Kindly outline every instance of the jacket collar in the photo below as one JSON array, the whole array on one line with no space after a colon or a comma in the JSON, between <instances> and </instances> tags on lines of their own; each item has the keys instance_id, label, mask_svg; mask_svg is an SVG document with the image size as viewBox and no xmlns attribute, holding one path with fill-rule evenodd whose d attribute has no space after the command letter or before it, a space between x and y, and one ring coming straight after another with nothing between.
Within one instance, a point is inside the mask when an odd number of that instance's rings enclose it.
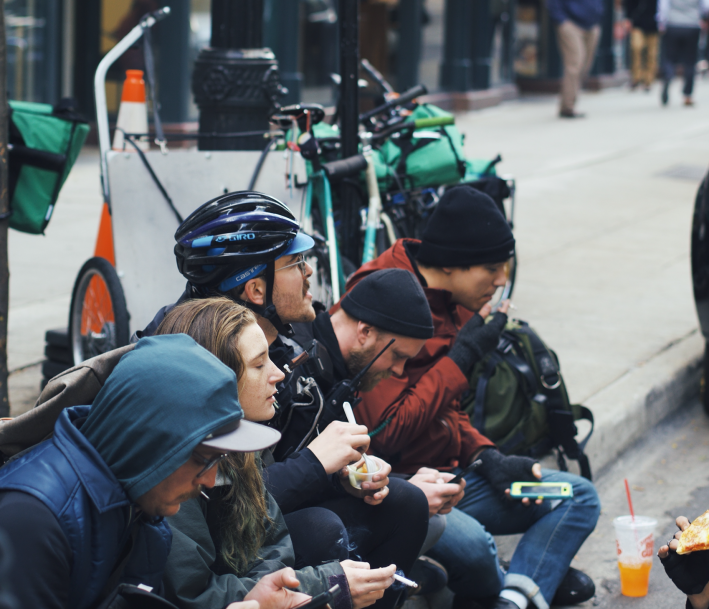
<instances>
[{"instance_id":1,"label":"jacket collar","mask_svg":"<svg viewBox=\"0 0 709 609\"><path fill-rule=\"evenodd\" d=\"M349 373L330 319L329 312L320 312L313 323L314 337L323 344L329 355L333 366L334 380L337 382L349 378Z\"/></svg>"},{"instance_id":2,"label":"jacket collar","mask_svg":"<svg viewBox=\"0 0 709 609\"><path fill-rule=\"evenodd\" d=\"M80 431L80 426L88 415L90 410L90 406L77 406L64 409L59 416L54 431L53 441L69 462L97 510L101 513L120 507L130 505L130 501L119 482L96 450Z\"/></svg>"},{"instance_id":3,"label":"jacket collar","mask_svg":"<svg viewBox=\"0 0 709 609\"><path fill-rule=\"evenodd\" d=\"M452 294L449 290L428 287L425 278L421 274L415 261L415 256L422 241L413 239L402 239L395 244L394 248L400 246L404 254L410 270L417 276L423 288L433 314L442 314L456 307L452 300ZM397 252L394 252L395 257Z\"/></svg>"}]
</instances>

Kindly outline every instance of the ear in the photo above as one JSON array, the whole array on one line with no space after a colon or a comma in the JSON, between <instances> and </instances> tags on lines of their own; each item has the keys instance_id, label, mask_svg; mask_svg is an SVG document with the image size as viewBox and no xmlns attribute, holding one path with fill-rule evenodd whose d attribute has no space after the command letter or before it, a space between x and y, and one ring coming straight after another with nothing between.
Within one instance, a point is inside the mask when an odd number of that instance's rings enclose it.
<instances>
[{"instance_id":1,"label":"ear","mask_svg":"<svg viewBox=\"0 0 709 609\"><path fill-rule=\"evenodd\" d=\"M446 275L449 276L451 275L454 269L453 267L438 267L441 272Z\"/></svg>"},{"instance_id":2,"label":"ear","mask_svg":"<svg viewBox=\"0 0 709 609\"><path fill-rule=\"evenodd\" d=\"M243 299L253 304L263 306L265 302L266 294L266 283L264 279L260 277L249 280L246 282L242 296Z\"/></svg>"},{"instance_id":3,"label":"ear","mask_svg":"<svg viewBox=\"0 0 709 609\"><path fill-rule=\"evenodd\" d=\"M376 340L373 326L362 321L357 321L357 343L363 348L367 343L372 341L372 339Z\"/></svg>"}]
</instances>

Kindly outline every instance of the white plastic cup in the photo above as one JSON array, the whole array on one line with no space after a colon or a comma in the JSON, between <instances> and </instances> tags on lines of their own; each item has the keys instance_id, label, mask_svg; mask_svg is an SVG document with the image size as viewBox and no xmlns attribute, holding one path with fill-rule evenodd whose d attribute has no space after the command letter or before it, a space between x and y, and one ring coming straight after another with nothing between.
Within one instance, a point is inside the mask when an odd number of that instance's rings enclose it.
<instances>
[{"instance_id":1,"label":"white plastic cup","mask_svg":"<svg viewBox=\"0 0 709 609\"><path fill-rule=\"evenodd\" d=\"M649 517L628 515L615 518L613 522L616 535L616 545L621 585L621 592L624 596L635 597L647 596L649 579L654 553L654 539L653 534L657 524L655 519Z\"/></svg>"},{"instance_id":2,"label":"white plastic cup","mask_svg":"<svg viewBox=\"0 0 709 609\"><path fill-rule=\"evenodd\" d=\"M368 461L373 462L376 466L376 470L365 473L357 471L357 468L362 466L364 463L364 459L361 460L354 464L346 466L349 472L349 479L351 486L361 490L361 486L362 482L371 482L374 475L380 471L382 467L381 462L376 457L368 456Z\"/></svg>"}]
</instances>

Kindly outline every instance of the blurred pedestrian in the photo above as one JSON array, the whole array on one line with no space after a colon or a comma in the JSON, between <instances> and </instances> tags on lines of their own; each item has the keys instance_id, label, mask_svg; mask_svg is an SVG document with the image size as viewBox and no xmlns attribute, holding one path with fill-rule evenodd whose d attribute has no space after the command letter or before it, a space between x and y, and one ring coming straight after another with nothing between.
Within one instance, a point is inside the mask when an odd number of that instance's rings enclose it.
<instances>
[{"instance_id":1,"label":"blurred pedestrian","mask_svg":"<svg viewBox=\"0 0 709 609\"><path fill-rule=\"evenodd\" d=\"M659 30L663 32L662 57L663 86L661 94L661 105L667 105L669 98L669 86L674 74L675 65L679 64L683 66L684 83L683 92L685 106L693 106L694 102L692 97L700 31L704 26L703 21L709 10L709 0L659 0L658 5L657 21Z\"/></svg>"},{"instance_id":2,"label":"blurred pedestrian","mask_svg":"<svg viewBox=\"0 0 709 609\"><path fill-rule=\"evenodd\" d=\"M575 111L575 104L581 84L588 74L592 66L600 35L600 23L603 13L603 0L548 0L548 12L556 26L558 43L564 66L561 88L559 117L564 118L579 118L585 115Z\"/></svg>"},{"instance_id":3,"label":"blurred pedestrian","mask_svg":"<svg viewBox=\"0 0 709 609\"><path fill-rule=\"evenodd\" d=\"M643 83L645 91L649 91L652 84L657 75L658 63L659 35L657 21L657 0L624 0L623 4L626 20L626 26L631 32L630 44L631 50L631 69L632 77L631 86L633 90Z\"/></svg>"}]
</instances>

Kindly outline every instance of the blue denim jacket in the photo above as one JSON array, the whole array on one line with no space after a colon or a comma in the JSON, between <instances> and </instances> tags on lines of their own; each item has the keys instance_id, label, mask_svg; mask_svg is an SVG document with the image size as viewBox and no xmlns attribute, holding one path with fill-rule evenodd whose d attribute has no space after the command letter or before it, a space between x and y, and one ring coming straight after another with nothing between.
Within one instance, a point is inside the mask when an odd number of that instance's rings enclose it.
<instances>
[{"instance_id":1,"label":"blue denim jacket","mask_svg":"<svg viewBox=\"0 0 709 609\"><path fill-rule=\"evenodd\" d=\"M130 500L114 475L78 428L89 412L90 406L78 406L64 410L58 418L52 438L40 444L31 451L0 470L0 491L19 491L27 493L42 501L54 514L71 548L71 573L69 606L78 609L88 608L97 601L115 567L122 549L131 536L131 522L137 527L133 540L133 550L122 575L121 582L159 587L171 545L172 533L162 518L149 522L135 517L136 507Z\"/></svg>"}]
</instances>

